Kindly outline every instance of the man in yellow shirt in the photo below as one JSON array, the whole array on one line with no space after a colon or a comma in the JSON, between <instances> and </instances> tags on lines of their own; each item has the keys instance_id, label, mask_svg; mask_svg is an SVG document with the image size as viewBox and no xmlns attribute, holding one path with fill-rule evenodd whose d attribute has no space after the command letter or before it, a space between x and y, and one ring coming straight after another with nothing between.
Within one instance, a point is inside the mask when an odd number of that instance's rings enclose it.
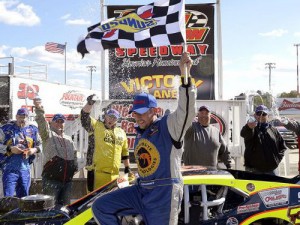
<instances>
[{"instance_id":1,"label":"man in yellow shirt","mask_svg":"<svg viewBox=\"0 0 300 225\"><path fill-rule=\"evenodd\" d=\"M93 157L92 169L94 169L94 189L98 188L111 181L119 176L119 172L121 161L122 160L125 168L124 172L129 174L130 170L128 144L127 137L125 131L121 128L117 126L117 122L120 116L118 110L110 109L105 113L103 122L91 117L90 113L95 102L93 99L94 95L92 95L87 98L87 103L81 111L81 122L83 127L87 130L93 131L94 135L95 146L94 150Z\"/></svg>"}]
</instances>

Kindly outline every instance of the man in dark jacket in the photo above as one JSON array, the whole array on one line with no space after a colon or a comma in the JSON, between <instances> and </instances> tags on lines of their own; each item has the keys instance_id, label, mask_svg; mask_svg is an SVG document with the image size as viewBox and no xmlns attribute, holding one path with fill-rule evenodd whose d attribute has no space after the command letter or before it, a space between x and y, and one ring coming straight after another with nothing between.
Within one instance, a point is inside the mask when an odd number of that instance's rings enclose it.
<instances>
[{"instance_id":1,"label":"man in dark jacket","mask_svg":"<svg viewBox=\"0 0 300 225\"><path fill-rule=\"evenodd\" d=\"M55 114L49 123L46 121L44 108L41 103L41 99L34 99L34 103L36 116L36 121L38 125L40 135L42 139L43 149L43 168L42 177L43 193L45 194L54 196L57 207L64 205L70 204L72 187L72 181L74 174L78 168L76 152L77 153L72 137L65 135L64 131L65 117L61 114Z\"/></svg>"},{"instance_id":2,"label":"man in dark jacket","mask_svg":"<svg viewBox=\"0 0 300 225\"><path fill-rule=\"evenodd\" d=\"M277 175L278 173L277 168L283 157L284 153L287 148L283 139L278 130L271 125L268 121L268 113L269 111L267 107L263 105L260 105L256 108L254 116L257 121L248 121L246 125L241 129L241 135L244 139L245 145L245 154L244 152L245 167L246 171L268 174Z\"/></svg>"}]
</instances>

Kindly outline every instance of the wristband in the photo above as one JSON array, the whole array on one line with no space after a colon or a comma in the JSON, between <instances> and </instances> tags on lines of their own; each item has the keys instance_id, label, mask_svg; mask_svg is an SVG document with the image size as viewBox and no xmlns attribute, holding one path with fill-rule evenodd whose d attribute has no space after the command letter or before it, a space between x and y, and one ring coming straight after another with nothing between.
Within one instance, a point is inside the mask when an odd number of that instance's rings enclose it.
<instances>
[{"instance_id":1,"label":"wristband","mask_svg":"<svg viewBox=\"0 0 300 225\"><path fill-rule=\"evenodd\" d=\"M132 170L128 167L130 166L126 166L124 170L124 172L125 174L130 172Z\"/></svg>"},{"instance_id":2,"label":"wristband","mask_svg":"<svg viewBox=\"0 0 300 225\"><path fill-rule=\"evenodd\" d=\"M192 81L191 80L191 76L188 76L188 80L187 78L188 82L187 84L184 84L184 76L181 76L182 87L188 88L186 87L191 87Z\"/></svg>"}]
</instances>

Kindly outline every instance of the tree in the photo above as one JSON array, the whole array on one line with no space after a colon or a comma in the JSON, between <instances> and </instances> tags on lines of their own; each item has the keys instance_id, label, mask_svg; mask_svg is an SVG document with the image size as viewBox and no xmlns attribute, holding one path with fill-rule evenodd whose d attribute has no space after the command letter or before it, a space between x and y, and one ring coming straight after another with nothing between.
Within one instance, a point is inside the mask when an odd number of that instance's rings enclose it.
<instances>
[{"instance_id":1,"label":"tree","mask_svg":"<svg viewBox=\"0 0 300 225\"><path fill-rule=\"evenodd\" d=\"M288 93L284 92L278 95L280 96L277 97L282 98L297 98L298 94L296 90L293 90Z\"/></svg>"}]
</instances>

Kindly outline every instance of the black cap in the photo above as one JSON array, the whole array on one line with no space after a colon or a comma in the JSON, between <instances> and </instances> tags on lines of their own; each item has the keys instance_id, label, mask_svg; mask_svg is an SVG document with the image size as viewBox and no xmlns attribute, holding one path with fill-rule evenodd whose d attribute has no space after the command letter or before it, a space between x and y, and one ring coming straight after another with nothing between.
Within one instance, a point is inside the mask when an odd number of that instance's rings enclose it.
<instances>
[{"instance_id":1,"label":"black cap","mask_svg":"<svg viewBox=\"0 0 300 225\"><path fill-rule=\"evenodd\" d=\"M209 107L204 105L200 107L199 110L200 111L205 110L209 112L211 111Z\"/></svg>"}]
</instances>

